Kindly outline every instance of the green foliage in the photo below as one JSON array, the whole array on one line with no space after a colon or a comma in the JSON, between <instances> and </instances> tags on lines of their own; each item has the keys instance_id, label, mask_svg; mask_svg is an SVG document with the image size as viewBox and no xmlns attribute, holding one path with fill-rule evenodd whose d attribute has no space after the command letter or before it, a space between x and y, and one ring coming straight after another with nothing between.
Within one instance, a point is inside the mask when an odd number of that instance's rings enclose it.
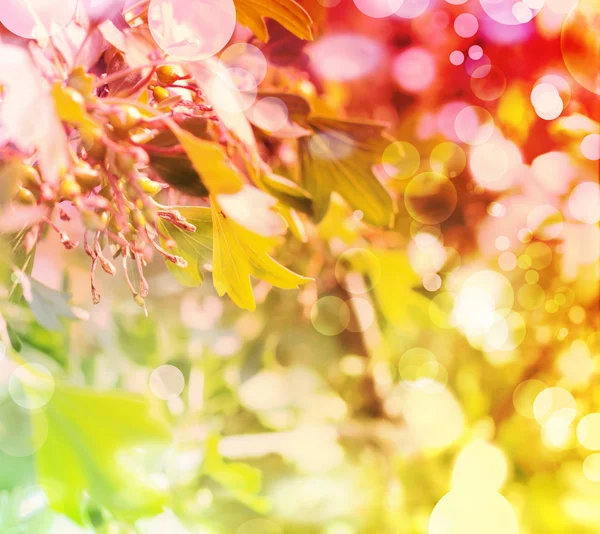
<instances>
[{"instance_id":1,"label":"green foliage","mask_svg":"<svg viewBox=\"0 0 600 534\"><path fill-rule=\"evenodd\" d=\"M381 154L390 142L383 134L385 126L380 124L358 122L316 117L311 117L307 122L314 132L313 136L299 138L302 184L311 195L314 202L314 213L317 221L322 220L327 213L332 192L337 192L354 210L362 210L365 222L386 227L392 224L394 213L393 203L389 194L373 173L373 167L381 161Z\"/></svg>"},{"instance_id":2,"label":"green foliage","mask_svg":"<svg viewBox=\"0 0 600 534\"><path fill-rule=\"evenodd\" d=\"M158 513L167 499L164 486L159 479L160 458L171 438L168 428L152 411L146 400L138 396L114 392L110 393L62 386L58 386L48 404L39 412L32 415L34 427L41 429L47 427L47 438L36 459L38 477L51 487L49 498L53 508L79 522L85 519L84 503L87 495L92 505L106 508L115 516L129 520Z\"/></svg>"}]
</instances>

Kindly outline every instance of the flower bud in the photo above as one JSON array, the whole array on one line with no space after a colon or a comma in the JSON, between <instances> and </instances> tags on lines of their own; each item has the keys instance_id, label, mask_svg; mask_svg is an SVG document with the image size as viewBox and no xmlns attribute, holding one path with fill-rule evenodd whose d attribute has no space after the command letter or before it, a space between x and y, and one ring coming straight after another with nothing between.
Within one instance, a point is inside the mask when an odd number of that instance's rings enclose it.
<instances>
[{"instance_id":1,"label":"flower bud","mask_svg":"<svg viewBox=\"0 0 600 534\"><path fill-rule=\"evenodd\" d=\"M118 110L110 114L108 118L110 123L117 132L122 133L126 133L138 125L142 120L142 116L140 112L136 107L128 105L123 105L118 108Z\"/></svg>"},{"instance_id":2,"label":"flower bud","mask_svg":"<svg viewBox=\"0 0 600 534\"><path fill-rule=\"evenodd\" d=\"M89 191L94 188L98 186L102 183L102 180L99 172L91 167L87 164L82 163L75 168L74 172L75 180L84 191Z\"/></svg>"},{"instance_id":3,"label":"flower bud","mask_svg":"<svg viewBox=\"0 0 600 534\"><path fill-rule=\"evenodd\" d=\"M139 176L137 179L139 185L143 192L148 195L153 196L160 192L163 188L162 184L158 183L145 176Z\"/></svg>"},{"instance_id":4,"label":"flower bud","mask_svg":"<svg viewBox=\"0 0 600 534\"><path fill-rule=\"evenodd\" d=\"M170 94L168 90L160 86L155 86L152 90L153 95L155 100L159 103L170 97Z\"/></svg>"},{"instance_id":5,"label":"flower bud","mask_svg":"<svg viewBox=\"0 0 600 534\"><path fill-rule=\"evenodd\" d=\"M178 81L181 77L176 71L175 67L164 65L157 68L156 72L158 80L165 85L170 85Z\"/></svg>"},{"instance_id":6,"label":"flower bud","mask_svg":"<svg viewBox=\"0 0 600 534\"><path fill-rule=\"evenodd\" d=\"M28 189L24 187L20 186L18 189L16 194L14 198L16 202L25 205L35 205L37 201L34 194Z\"/></svg>"},{"instance_id":7,"label":"flower bud","mask_svg":"<svg viewBox=\"0 0 600 534\"><path fill-rule=\"evenodd\" d=\"M147 152L143 149L139 147L134 147L128 152L119 152L115 154L115 166L119 173L123 175L128 175L135 170L137 166L146 166L149 162L149 158Z\"/></svg>"},{"instance_id":8,"label":"flower bud","mask_svg":"<svg viewBox=\"0 0 600 534\"><path fill-rule=\"evenodd\" d=\"M102 141L100 131L89 128L83 128L79 130L82 144L89 156L94 160L100 162L104 160L106 153L106 147Z\"/></svg>"},{"instance_id":9,"label":"flower bud","mask_svg":"<svg viewBox=\"0 0 600 534\"><path fill-rule=\"evenodd\" d=\"M77 197L81 195L81 187L73 178L69 177L64 177L61 183L59 191L60 195L63 199L69 200L73 200Z\"/></svg>"},{"instance_id":10,"label":"flower bud","mask_svg":"<svg viewBox=\"0 0 600 534\"><path fill-rule=\"evenodd\" d=\"M144 308L145 308L145 304L144 299L137 293L133 295L133 298L136 304L141 307Z\"/></svg>"}]
</instances>

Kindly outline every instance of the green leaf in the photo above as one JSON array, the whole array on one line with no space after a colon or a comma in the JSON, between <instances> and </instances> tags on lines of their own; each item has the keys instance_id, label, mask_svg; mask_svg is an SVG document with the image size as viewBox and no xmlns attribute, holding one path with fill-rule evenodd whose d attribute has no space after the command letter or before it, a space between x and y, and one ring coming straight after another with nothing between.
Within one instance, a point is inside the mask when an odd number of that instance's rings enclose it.
<instances>
[{"instance_id":1,"label":"green leaf","mask_svg":"<svg viewBox=\"0 0 600 534\"><path fill-rule=\"evenodd\" d=\"M230 298L240 307L251 310L256 308L250 279L250 275L260 278L277 287L288 289L296 288L310 279L294 273L274 260L269 253L277 243L276 239L255 234L235 222L223 212L216 199L212 199L213 208L195 207L176 207L177 211L190 223L197 227L195 232L185 231L164 220L159 220L159 228L162 233L161 243L165 249L168 245L166 237L176 243L175 247L168 250L173 254L184 258L188 265L181 268L167 260L167 267L184 286L199 286L203 280L201 266L210 263L212 258L213 283L219 295L229 294Z\"/></svg>"},{"instance_id":2,"label":"green leaf","mask_svg":"<svg viewBox=\"0 0 600 534\"><path fill-rule=\"evenodd\" d=\"M163 219L159 219L158 224L159 229L163 235L160 237L162 246L174 255L179 256L187 261L187 267L182 268L167 260L167 267L181 284L188 287L200 286L204 279L201 268L205 264L212 262L212 217L210 207L174 207L188 222L196 227L196 232L185 231L168 222ZM172 240L175 244L174 248L169 249L165 236Z\"/></svg>"},{"instance_id":3,"label":"green leaf","mask_svg":"<svg viewBox=\"0 0 600 534\"><path fill-rule=\"evenodd\" d=\"M149 150L150 163L152 167L167 184L191 196L207 196L208 192L200 176L196 171L190 159L185 152L181 153L175 150L172 154L167 151L160 152ZM207 119L194 117L185 119L179 124L180 128L190 133L196 138L208 140L207 131ZM166 149L173 149L178 146L180 142L174 132L169 129L164 129L155 135L152 140L148 142L148 146Z\"/></svg>"},{"instance_id":4,"label":"green leaf","mask_svg":"<svg viewBox=\"0 0 600 534\"><path fill-rule=\"evenodd\" d=\"M365 221L371 224L387 227L392 223L394 215L394 206L391 196L373 173L373 167L381 162L381 155L390 142L384 135L385 125L368 122L345 121L334 119L313 117L307 121L314 131L316 135L300 138L299 143L302 184L313 198L314 214L317 221L321 221L325 216L329 207L332 192L338 192L354 210L362 210Z\"/></svg>"},{"instance_id":5,"label":"green leaf","mask_svg":"<svg viewBox=\"0 0 600 534\"><path fill-rule=\"evenodd\" d=\"M301 39L308 40L313 40L312 27L312 20L310 16L303 7L293 0L235 0L237 20L241 25L246 26L260 39L265 42L269 41L269 36L266 24L264 18L268 17L278 22L292 33Z\"/></svg>"},{"instance_id":6,"label":"green leaf","mask_svg":"<svg viewBox=\"0 0 600 534\"><path fill-rule=\"evenodd\" d=\"M28 326L17 332L11 327L9 332L16 336L19 343L23 346L30 347L48 356L64 367L67 365L67 353L68 331L57 331L49 330L37 323L32 321Z\"/></svg>"},{"instance_id":7,"label":"green leaf","mask_svg":"<svg viewBox=\"0 0 600 534\"><path fill-rule=\"evenodd\" d=\"M264 172L253 172L252 178L256 185L289 207L308 214L312 214L312 199L309 193L293 181L277 174Z\"/></svg>"},{"instance_id":8,"label":"green leaf","mask_svg":"<svg viewBox=\"0 0 600 534\"><path fill-rule=\"evenodd\" d=\"M232 194L241 190L243 182L239 173L230 163L223 148L215 143L203 140L196 137L192 134L182 129L179 129L174 132L191 161L193 167L201 178L203 183L211 194Z\"/></svg>"},{"instance_id":9,"label":"green leaf","mask_svg":"<svg viewBox=\"0 0 600 534\"><path fill-rule=\"evenodd\" d=\"M277 287L288 289L295 288L310 280L289 270L274 260L269 254L275 243L275 240L255 234L238 225L224 214L216 200L212 198L213 246L213 283L219 295L229 294L230 298L241 308L255 310L255 303L250 280L250 275L260 278Z\"/></svg>"},{"instance_id":10,"label":"green leaf","mask_svg":"<svg viewBox=\"0 0 600 534\"><path fill-rule=\"evenodd\" d=\"M413 322L417 317L421 325L430 323L429 312L431 302L428 298L414 289L422 284L421 278L415 273L405 252L374 249L372 251L377 259L378 265L378 273L372 276L376 283L374 289L375 295L383 314L389 322L397 326L403 326L408 322Z\"/></svg>"},{"instance_id":11,"label":"green leaf","mask_svg":"<svg viewBox=\"0 0 600 534\"><path fill-rule=\"evenodd\" d=\"M119 392L108 393L62 386L56 388L51 400L43 409L32 412L34 427L43 428L42 418L46 420L48 431L46 441L36 454L37 476L53 489L49 496L51 507L76 521L82 522L82 508L88 495L93 504L107 509L116 517L130 521L140 517L159 513L166 500L164 490L152 476L152 468L148 468L149 459L159 455L170 445L171 435L165 424L153 415L147 402L143 397Z\"/></svg>"},{"instance_id":12,"label":"green leaf","mask_svg":"<svg viewBox=\"0 0 600 534\"><path fill-rule=\"evenodd\" d=\"M34 315L36 319L41 325L49 330L62 330L60 318L77 319L79 316L75 309L69 304L70 295L47 287L36 280L28 277L22 274L23 295Z\"/></svg>"},{"instance_id":13,"label":"green leaf","mask_svg":"<svg viewBox=\"0 0 600 534\"><path fill-rule=\"evenodd\" d=\"M207 441L203 469L204 473L215 480L231 493L233 497L240 501L258 513L266 513L270 508L270 503L268 499L259 495L262 487L262 475L260 470L250 465L239 462L225 462L218 451L218 438L211 436Z\"/></svg>"}]
</instances>

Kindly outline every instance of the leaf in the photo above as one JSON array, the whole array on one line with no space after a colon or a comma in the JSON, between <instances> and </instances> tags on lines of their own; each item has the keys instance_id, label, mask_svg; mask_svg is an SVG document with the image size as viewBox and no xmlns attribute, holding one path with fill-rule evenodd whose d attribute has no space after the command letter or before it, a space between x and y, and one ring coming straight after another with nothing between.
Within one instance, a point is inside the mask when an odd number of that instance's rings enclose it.
<instances>
[{"instance_id":1,"label":"leaf","mask_svg":"<svg viewBox=\"0 0 600 534\"><path fill-rule=\"evenodd\" d=\"M190 159L194 169L202 177L202 181L210 193L215 194L231 194L236 193L241 190L243 183L240 175L230 163L223 148L216 144L211 142L205 141L182 129L178 129L174 133L185 150Z\"/></svg>"},{"instance_id":2,"label":"leaf","mask_svg":"<svg viewBox=\"0 0 600 534\"><path fill-rule=\"evenodd\" d=\"M81 313L69 304L70 295L50 288L33 279L21 274L21 284L23 287L23 295L34 315L36 319L41 325L49 330L62 330L60 318L76 319L81 318Z\"/></svg>"},{"instance_id":3,"label":"leaf","mask_svg":"<svg viewBox=\"0 0 600 534\"><path fill-rule=\"evenodd\" d=\"M48 431L46 441L36 454L37 476L55 490L48 495L52 508L78 522L82 521L82 509L88 495L92 504L104 507L117 517L130 521L140 517L159 513L166 499L164 491L156 485L146 462L158 451L163 452L170 443L171 435L165 424L151 413L148 403L140 396L117 392L107 393L85 389L62 386L57 387L51 400L44 408L32 413L34 427L43 425L42 420L46 420Z\"/></svg>"},{"instance_id":4,"label":"leaf","mask_svg":"<svg viewBox=\"0 0 600 534\"><path fill-rule=\"evenodd\" d=\"M271 172L266 168L262 170L252 165L247 165L247 172L253 182L261 189L279 200L286 206L308 214L312 214L312 199L309 193L295 182L285 177Z\"/></svg>"},{"instance_id":5,"label":"leaf","mask_svg":"<svg viewBox=\"0 0 600 534\"><path fill-rule=\"evenodd\" d=\"M203 471L230 492L233 496L258 513L267 513L271 506L268 499L259 495L262 487L262 474L260 470L250 465L239 462L225 462L218 451L218 439L212 435L207 441L204 460Z\"/></svg>"},{"instance_id":6,"label":"leaf","mask_svg":"<svg viewBox=\"0 0 600 534\"><path fill-rule=\"evenodd\" d=\"M268 253L276 243L274 239L256 234L244 228L225 215L216 199L212 199L213 208L197 207L176 207L177 211L190 223L197 227L195 232L185 231L162 219L159 220L159 229L165 235L161 237L161 244L167 249L167 237L175 241L175 247L168 250L173 254L184 258L188 264L185 268L179 267L167 261L168 268L184 286L199 286L204 280L200 266L210 263L212 258L213 284L222 297L226 292L238 306L246 309L255 310L255 303L250 280L250 275L260 278L277 287L288 289L296 288L301 284L310 280L287 269L273 259Z\"/></svg>"},{"instance_id":7,"label":"leaf","mask_svg":"<svg viewBox=\"0 0 600 534\"><path fill-rule=\"evenodd\" d=\"M66 331L59 332L47 329L32 321L26 328L17 332L11 328L12 333L17 336L18 342L23 346L30 347L50 357L63 367L66 367L68 359L67 352L67 348L68 336Z\"/></svg>"},{"instance_id":8,"label":"leaf","mask_svg":"<svg viewBox=\"0 0 600 534\"><path fill-rule=\"evenodd\" d=\"M373 274L373 279L376 283L374 289L375 295L383 314L389 322L397 326L402 326L418 318L420 324L427 324L430 320L429 313L431 302L427 297L413 289L421 286L421 278L413 271L408 257L405 252L373 249L373 252L378 261L378 273Z\"/></svg>"},{"instance_id":9,"label":"leaf","mask_svg":"<svg viewBox=\"0 0 600 534\"><path fill-rule=\"evenodd\" d=\"M222 296L227 293L234 302L243 309L255 310L255 303L250 280L250 274L277 287L288 289L296 288L310 279L297 274L284 267L273 259L268 252L273 246L273 240L253 233L238 225L224 214L216 199L212 199L213 245L213 283L218 293Z\"/></svg>"},{"instance_id":10,"label":"leaf","mask_svg":"<svg viewBox=\"0 0 600 534\"><path fill-rule=\"evenodd\" d=\"M190 232L180 229L163 219L159 219L158 226L161 233L173 240L175 244L174 248L168 249L166 241L161 235L161 245L170 252L185 259L188 265L184 269L167 260L167 267L175 277L182 285L190 287L201 285L204 279L200 266L212 262L212 238L213 234L211 209L207 207L176 207L177 211L191 224L196 227L196 232Z\"/></svg>"},{"instance_id":11,"label":"leaf","mask_svg":"<svg viewBox=\"0 0 600 534\"><path fill-rule=\"evenodd\" d=\"M278 22L296 36L301 39L306 40L313 40L312 27L312 19L305 9L293 0L235 0L237 20L241 25L246 26L260 39L265 42L269 41L269 36L266 24L264 18L270 18Z\"/></svg>"},{"instance_id":12,"label":"leaf","mask_svg":"<svg viewBox=\"0 0 600 534\"><path fill-rule=\"evenodd\" d=\"M376 225L387 227L393 222L394 208L391 196L373 173L373 167L381 162L381 155L389 143L384 134L385 125L375 123L350 121L313 117L307 121L315 132L314 136L299 138L299 144L302 185L312 195L315 219L319 222L323 219L329 208L331 193L335 191L341 195L351 208L362 211L365 222Z\"/></svg>"}]
</instances>

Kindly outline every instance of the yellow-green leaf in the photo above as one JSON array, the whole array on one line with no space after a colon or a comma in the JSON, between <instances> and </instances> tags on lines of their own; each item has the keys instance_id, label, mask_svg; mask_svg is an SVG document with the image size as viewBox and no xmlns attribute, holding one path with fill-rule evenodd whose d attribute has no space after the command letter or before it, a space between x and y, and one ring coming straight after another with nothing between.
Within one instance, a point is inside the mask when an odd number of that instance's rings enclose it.
<instances>
[{"instance_id":1,"label":"yellow-green leaf","mask_svg":"<svg viewBox=\"0 0 600 534\"><path fill-rule=\"evenodd\" d=\"M237 20L240 24L249 28L262 41L266 42L270 39L264 18L270 18L278 22L292 33L301 39L308 40L312 40L313 36L312 29L312 19L305 9L293 0L235 0Z\"/></svg>"},{"instance_id":2,"label":"yellow-green leaf","mask_svg":"<svg viewBox=\"0 0 600 534\"><path fill-rule=\"evenodd\" d=\"M229 294L230 298L240 307L250 310L255 310L255 302L250 279L250 275L260 278L277 287L289 289L297 287L310 280L291 271L274 260L269 254L274 244L273 239L255 234L240 226L224 214L217 201L213 197L212 202L213 241L213 283L219 295Z\"/></svg>"},{"instance_id":3,"label":"yellow-green leaf","mask_svg":"<svg viewBox=\"0 0 600 534\"><path fill-rule=\"evenodd\" d=\"M371 250L377 259L379 279L375 285L374 290L378 303L383 314L389 322L397 326L404 326L411 321L418 320L420 324L428 324L430 320L429 312L432 302L424 295L414 290L421 285L421 278L415 273L405 252L397 251L379 250Z\"/></svg>"},{"instance_id":4,"label":"yellow-green leaf","mask_svg":"<svg viewBox=\"0 0 600 534\"><path fill-rule=\"evenodd\" d=\"M223 148L217 144L200 139L196 137L192 134L182 129L177 129L174 133L186 152L190 160L195 171L199 174L203 183L211 194L231 194L236 193L241 190L243 182L239 173L230 163Z\"/></svg>"},{"instance_id":5,"label":"yellow-green leaf","mask_svg":"<svg viewBox=\"0 0 600 534\"><path fill-rule=\"evenodd\" d=\"M161 455L170 444L171 436L168 427L153 414L146 400L141 396L115 392L111 393L61 386L56 389L50 402L41 410L31 411L34 436L46 436L42 446L36 454L37 475L53 490L48 495L53 508L77 521L82 522L86 500L95 505L105 508L116 517L130 520L159 513L167 500L166 492L151 477L159 468ZM144 468L152 457L156 457L155 471Z\"/></svg>"},{"instance_id":6,"label":"yellow-green leaf","mask_svg":"<svg viewBox=\"0 0 600 534\"><path fill-rule=\"evenodd\" d=\"M204 279L201 268L212 261L212 231L211 210L207 207L195 207L179 207L175 208L188 222L196 227L196 232L186 231L159 217L158 226L161 233L160 239L162 247L177 256L181 257L187 261L187 267L183 268L169 261L166 261L168 269L182 285L192 287L201 285ZM175 248L168 248L167 239L175 242Z\"/></svg>"},{"instance_id":7,"label":"yellow-green leaf","mask_svg":"<svg viewBox=\"0 0 600 534\"><path fill-rule=\"evenodd\" d=\"M300 138L299 143L302 186L312 195L315 219L321 222L329 208L331 193L335 191L355 210L362 210L364 221L372 224L387 227L392 223L394 215L394 206L391 196L373 172L373 167L381 162L381 155L390 142L384 134L385 125L369 122L349 121L325 118L313 117L307 121L314 131L314 135Z\"/></svg>"}]
</instances>

